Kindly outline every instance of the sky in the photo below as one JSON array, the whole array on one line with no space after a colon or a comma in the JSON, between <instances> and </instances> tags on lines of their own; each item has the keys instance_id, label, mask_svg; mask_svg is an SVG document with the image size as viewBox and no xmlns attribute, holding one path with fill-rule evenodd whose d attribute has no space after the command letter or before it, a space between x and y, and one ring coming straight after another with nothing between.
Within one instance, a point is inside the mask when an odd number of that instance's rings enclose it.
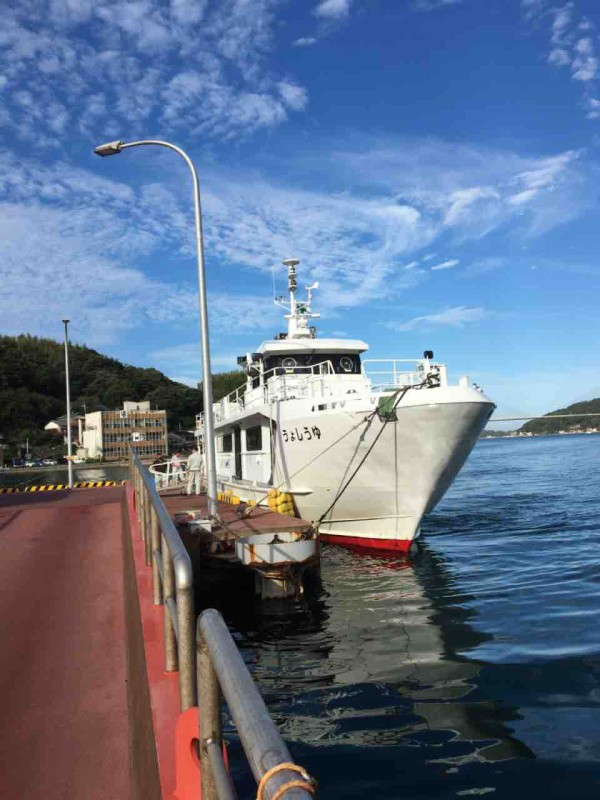
<instances>
[{"instance_id":1,"label":"sky","mask_svg":"<svg viewBox=\"0 0 600 800\"><path fill-rule=\"evenodd\" d=\"M273 273L278 294L285 290L284 257L300 258L300 285L320 281L315 297L320 336L350 336L369 342L371 357L417 358L428 348L448 367L453 380L467 373L498 405L498 415L537 414L600 394L599 269L600 227L600 8L595 0L197 0L114 2L110 0L24 0L4 5L0 41L0 327L7 334L27 333L61 339L63 317L70 317L72 339L137 366L155 366L173 378L195 386L201 373L191 182L184 162L162 148L137 148L103 160L92 154L96 144L116 139L162 138L182 146L196 162L201 183L213 369L234 369L237 357L282 329L281 309L273 305Z\"/></svg>"}]
</instances>

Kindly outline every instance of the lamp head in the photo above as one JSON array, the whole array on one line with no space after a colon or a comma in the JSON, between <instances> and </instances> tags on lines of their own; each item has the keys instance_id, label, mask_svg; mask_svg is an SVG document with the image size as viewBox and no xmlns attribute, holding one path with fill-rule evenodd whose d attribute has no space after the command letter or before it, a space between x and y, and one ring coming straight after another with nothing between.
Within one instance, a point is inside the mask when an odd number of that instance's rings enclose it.
<instances>
[{"instance_id":1,"label":"lamp head","mask_svg":"<svg viewBox=\"0 0 600 800\"><path fill-rule=\"evenodd\" d=\"M121 152L124 142L119 140L103 144L95 148L94 151L98 156L104 157L117 154Z\"/></svg>"}]
</instances>

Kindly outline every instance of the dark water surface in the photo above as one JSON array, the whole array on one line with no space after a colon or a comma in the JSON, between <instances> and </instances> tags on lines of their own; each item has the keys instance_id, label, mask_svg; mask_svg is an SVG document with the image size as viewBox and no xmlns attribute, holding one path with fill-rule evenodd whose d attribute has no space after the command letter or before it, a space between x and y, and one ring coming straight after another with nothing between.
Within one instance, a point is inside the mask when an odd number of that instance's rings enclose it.
<instances>
[{"instance_id":1,"label":"dark water surface","mask_svg":"<svg viewBox=\"0 0 600 800\"><path fill-rule=\"evenodd\" d=\"M31 486L64 484L68 483L68 466L42 468L38 471L32 470L12 470L0 471L0 488L11 487L24 488ZM128 468L124 466L104 464L96 465L74 465L74 482L113 480L120 481L128 478Z\"/></svg>"},{"instance_id":2,"label":"dark water surface","mask_svg":"<svg viewBox=\"0 0 600 800\"><path fill-rule=\"evenodd\" d=\"M306 606L279 616L254 613L234 600L225 611L262 692L295 758L320 780L322 798L441 798L489 795L498 798L538 797L598 797L600 784L600 435L482 441L449 493L423 527L423 547L408 565L399 559L359 555L331 545L323 551L323 591ZM249 774L239 767L235 771L241 789L250 792ZM238 742L230 736L233 762L238 763Z\"/></svg>"}]
</instances>

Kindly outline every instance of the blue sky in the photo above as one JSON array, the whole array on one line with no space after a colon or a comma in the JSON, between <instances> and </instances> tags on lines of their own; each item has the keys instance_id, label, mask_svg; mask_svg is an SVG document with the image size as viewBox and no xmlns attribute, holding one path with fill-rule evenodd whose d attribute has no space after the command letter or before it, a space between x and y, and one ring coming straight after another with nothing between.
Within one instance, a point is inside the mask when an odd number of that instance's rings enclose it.
<instances>
[{"instance_id":1,"label":"blue sky","mask_svg":"<svg viewBox=\"0 0 600 800\"><path fill-rule=\"evenodd\" d=\"M165 150L138 149L106 160L92 155L93 146L110 139L165 138L185 147L197 163L202 185L214 368L233 368L236 357L281 329L280 312L271 302L271 269L275 264L279 290L284 289L283 257L301 258L301 283L319 280L320 335L348 335L369 341L373 357L416 357L431 348L456 377L467 372L497 402L502 413L542 413L560 405L600 395L597 255L600 243L600 13L595 0L550 3L546 0L192 0L122 2L81 0L24 1L4 11L0 40L0 312L3 332L61 337L61 317L71 317L73 339L134 364L156 366L174 378L194 383L201 374L190 187L184 164Z\"/></svg>"}]
</instances>

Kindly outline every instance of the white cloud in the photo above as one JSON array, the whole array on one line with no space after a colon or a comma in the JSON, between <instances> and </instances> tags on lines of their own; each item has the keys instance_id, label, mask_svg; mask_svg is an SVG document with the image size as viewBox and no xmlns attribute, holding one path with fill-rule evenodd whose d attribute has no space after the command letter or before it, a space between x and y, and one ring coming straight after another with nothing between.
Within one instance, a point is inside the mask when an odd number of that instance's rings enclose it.
<instances>
[{"instance_id":1,"label":"white cloud","mask_svg":"<svg viewBox=\"0 0 600 800\"><path fill-rule=\"evenodd\" d=\"M449 269L459 259L434 259L449 243L478 239L490 230L512 231L521 239L565 222L597 202L596 167L571 151L544 158L435 141L370 141L345 152L328 151L322 141L318 153L298 153L300 174L319 174L318 188L301 188L287 160L271 162L277 181L269 181L256 171L240 168L228 172L207 161L200 163L207 261L210 276L223 269L222 286L232 285L230 290L208 288L211 331L230 334L260 331L270 337L281 326L281 311L270 302L270 270L290 252L302 258L302 282L321 281L316 306L329 316L385 297L394 299L405 289L429 278L430 270L418 268L419 262ZM187 177L171 154L155 155L151 180L135 179L131 186L64 162L28 160L0 152L0 312L6 332L51 333L63 313L71 314L89 343L116 341L131 329L154 325L176 329L196 324L197 297L194 282L194 243ZM117 159L93 161L97 170L111 171ZM121 155L122 160L142 158L142 152ZM279 267L278 284L284 281L284 269ZM347 175L352 174L353 188L348 188ZM483 219L481 205L486 203L487 217ZM177 374L192 375L185 366ZM323 176L329 189L320 189Z\"/></svg>"},{"instance_id":2,"label":"white cloud","mask_svg":"<svg viewBox=\"0 0 600 800\"><path fill-rule=\"evenodd\" d=\"M300 37L292 42L292 45L298 47L310 47L317 43L318 39L314 37Z\"/></svg>"},{"instance_id":3,"label":"white cloud","mask_svg":"<svg viewBox=\"0 0 600 800\"><path fill-rule=\"evenodd\" d=\"M351 0L321 0L321 1L314 10L314 14L318 17L330 19L339 19L348 16L351 4Z\"/></svg>"},{"instance_id":4,"label":"white cloud","mask_svg":"<svg viewBox=\"0 0 600 800\"><path fill-rule=\"evenodd\" d=\"M473 211L473 207L478 201L487 200L491 198L495 200L499 197L498 191L491 187L471 187L467 189L457 190L451 194L449 198L450 204L445 215L445 223L449 225L455 224L463 219Z\"/></svg>"},{"instance_id":5,"label":"white cloud","mask_svg":"<svg viewBox=\"0 0 600 800\"><path fill-rule=\"evenodd\" d=\"M420 316L414 318L404 323L387 323L386 326L400 332L408 331L420 328L426 328L442 326L456 327L461 328L467 323L480 321L488 314L482 307L471 307L459 306L446 309L440 313Z\"/></svg>"},{"instance_id":6,"label":"white cloud","mask_svg":"<svg viewBox=\"0 0 600 800\"><path fill-rule=\"evenodd\" d=\"M307 92L304 88L288 81L282 81L278 83L278 88L285 105L295 111L301 111L306 107L308 100Z\"/></svg>"},{"instance_id":7,"label":"white cloud","mask_svg":"<svg viewBox=\"0 0 600 800\"><path fill-rule=\"evenodd\" d=\"M458 259L451 259L437 264L431 267L431 271L435 271L444 270L456 267L460 263Z\"/></svg>"},{"instance_id":8,"label":"white cloud","mask_svg":"<svg viewBox=\"0 0 600 800\"><path fill-rule=\"evenodd\" d=\"M202 381L202 365L200 340L193 342L188 342L151 351L148 355L149 360L158 366L158 368L174 380L196 387ZM211 372L228 371L238 369L236 357L242 353L238 352L224 353L216 351L211 353Z\"/></svg>"},{"instance_id":9,"label":"white cloud","mask_svg":"<svg viewBox=\"0 0 600 800\"><path fill-rule=\"evenodd\" d=\"M54 135L67 129L109 137L126 128L134 137L139 132L184 129L188 138L193 135L218 139L246 136L258 129L276 126L306 106L306 91L294 79L275 75L266 63L277 31L274 10L279 0L172 0L170 6L160 0L134 0L125 4L112 0L92 4L86 0L50 0L50 4L40 3L33 14L27 2L3 10L3 25L0 35L0 75L14 87L6 103L7 122L14 134L38 147L51 145Z\"/></svg>"},{"instance_id":10,"label":"white cloud","mask_svg":"<svg viewBox=\"0 0 600 800\"><path fill-rule=\"evenodd\" d=\"M593 44L588 36L577 41L575 45L575 55L572 62L573 75L573 79L585 82L594 80L598 73L598 61L595 56Z\"/></svg>"},{"instance_id":11,"label":"white cloud","mask_svg":"<svg viewBox=\"0 0 600 800\"><path fill-rule=\"evenodd\" d=\"M417 11L431 11L443 7L457 5L463 2L463 0L413 0L412 8Z\"/></svg>"},{"instance_id":12,"label":"white cloud","mask_svg":"<svg viewBox=\"0 0 600 800\"><path fill-rule=\"evenodd\" d=\"M590 99L593 95L595 84L599 76L599 60L596 54L595 38L590 35L595 27L586 16L578 16L575 2L568 2L561 6L553 6L546 0L522 0L521 7L526 20L538 24L550 19L550 47L547 58L549 64L555 67L569 69L572 79L584 85L583 105L589 109ZM588 118L595 118L588 113Z\"/></svg>"}]
</instances>

